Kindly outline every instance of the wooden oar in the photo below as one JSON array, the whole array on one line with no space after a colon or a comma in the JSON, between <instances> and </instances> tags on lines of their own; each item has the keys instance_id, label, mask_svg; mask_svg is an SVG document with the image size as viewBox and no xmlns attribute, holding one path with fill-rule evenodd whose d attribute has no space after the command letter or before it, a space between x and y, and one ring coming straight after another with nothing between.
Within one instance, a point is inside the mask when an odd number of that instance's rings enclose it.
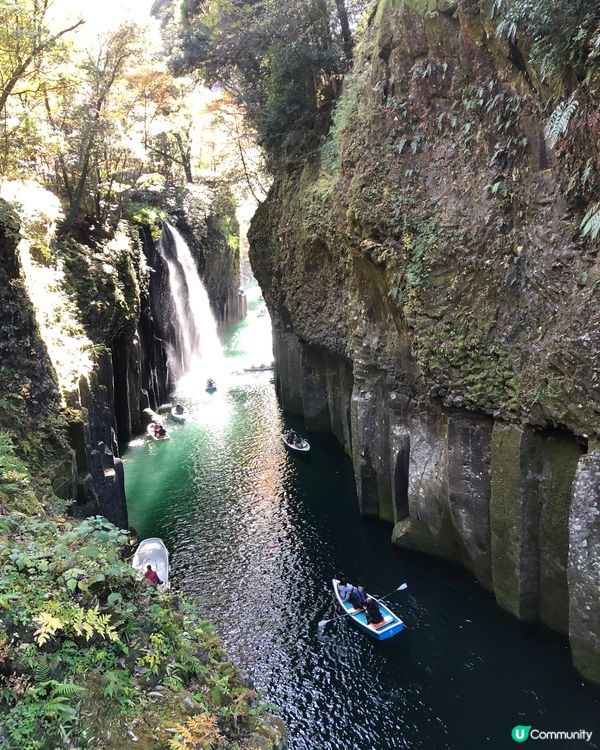
<instances>
[{"instance_id":1,"label":"wooden oar","mask_svg":"<svg viewBox=\"0 0 600 750\"><path fill-rule=\"evenodd\" d=\"M318 624L318 628L321 629L328 623L337 619L341 619L350 615L356 614L357 610L354 609L343 614L337 615L329 619L321 620ZM402 583L402 584L384 596L378 598L373 596L378 602L390 596L397 591L406 590L408 587L407 583Z\"/></svg>"}]
</instances>

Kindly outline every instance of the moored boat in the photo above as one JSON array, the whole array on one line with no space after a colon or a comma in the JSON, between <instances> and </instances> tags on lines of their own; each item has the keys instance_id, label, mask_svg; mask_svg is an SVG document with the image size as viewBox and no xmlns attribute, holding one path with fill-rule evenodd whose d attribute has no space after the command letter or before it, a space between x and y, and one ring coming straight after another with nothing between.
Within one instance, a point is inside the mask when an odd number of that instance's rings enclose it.
<instances>
[{"instance_id":1,"label":"moored boat","mask_svg":"<svg viewBox=\"0 0 600 750\"><path fill-rule=\"evenodd\" d=\"M342 608L349 619L353 620L361 629L365 631L378 640L384 640L393 637L402 631L405 626L401 619L390 610L381 600L377 600L383 619L382 623L374 625L368 622L364 611L355 609L349 601L343 601L340 596L338 588L339 580L333 579L332 583L335 597L338 603Z\"/></svg>"},{"instance_id":2,"label":"moored boat","mask_svg":"<svg viewBox=\"0 0 600 750\"><path fill-rule=\"evenodd\" d=\"M142 541L138 546L132 560L132 567L137 570L144 576L149 564L162 582L158 587L162 592L166 591L170 588L169 577L169 554L166 547L160 538L149 538Z\"/></svg>"},{"instance_id":3,"label":"moored boat","mask_svg":"<svg viewBox=\"0 0 600 750\"><path fill-rule=\"evenodd\" d=\"M154 422L150 422L147 428L147 433L150 438L156 441L161 441L170 439L169 433L163 428L165 434L161 435L157 434L158 427L162 427L161 423Z\"/></svg>"},{"instance_id":4,"label":"moored boat","mask_svg":"<svg viewBox=\"0 0 600 750\"><path fill-rule=\"evenodd\" d=\"M274 367L273 365L264 365L256 366L252 365L254 366L244 368L245 373L246 372L256 372L271 371L275 368Z\"/></svg>"},{"instance_id":5,"label":"moored boat","mask_svg":"<svg viewBox=\"0 0 600 750\"><path fill-rule=\"evenodd\" d=\"M307 440L304 439L297 436L299 442L294 442L290 441L290 432L281 435L282 440L286 447L291 450L296 452L303 453L308 453L310 450L310 445Z\"/></svg>"}]
</instances>

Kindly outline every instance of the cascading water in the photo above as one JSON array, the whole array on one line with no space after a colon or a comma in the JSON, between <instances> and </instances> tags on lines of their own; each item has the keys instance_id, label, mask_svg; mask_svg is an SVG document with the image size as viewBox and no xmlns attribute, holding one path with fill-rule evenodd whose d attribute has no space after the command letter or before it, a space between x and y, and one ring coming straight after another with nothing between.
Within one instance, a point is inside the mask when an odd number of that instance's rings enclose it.
<instances>
[{"instance_id":1,"label":"cascading water","mask_svg":"<svg viewBox=\"0 0 600 750\"><path fill-rule=\"evenodd\" d=\"M169 312L171 335L167 349L169 367L179 387L189 381L197 390L198 384L209 377L216 378L222 370L223 356L222 347L217 334L217 326L205 287L198 273L194 259L186 242L174 227L165 222L163 231L159 244L159 252L167 265L169 278L169 290L171 301Z\"/></svg>"}]
</instances>

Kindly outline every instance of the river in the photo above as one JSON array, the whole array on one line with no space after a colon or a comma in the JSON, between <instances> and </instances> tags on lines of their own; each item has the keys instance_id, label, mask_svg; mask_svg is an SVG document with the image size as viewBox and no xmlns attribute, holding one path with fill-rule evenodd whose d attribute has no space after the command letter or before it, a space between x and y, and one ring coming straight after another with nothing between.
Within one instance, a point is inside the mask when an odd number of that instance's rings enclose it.
<instances>
[{"instance_id":1,"label":"river","mask_svg":"<svg viewBox=\"0 0 600 750\"><path fill-rule=\"evenodd\" d=\"M133 442L126 453L126 483L130 521L141 537L161 536L171 551L172 581L198 602L203 613L216 624L230 657L246 671L268 702L277 705L290 734L290 750L393 750L404 748L467 750L514 747L510 730L519 723L543 730L593 730L593 741L552 741L550 748L600 748L600 697L572 668L565 639L539 627L524 627L497 607L491 595L463 570L446 562L396 549L389 542L392 527L360 519L350 460L331 436L309 435L312 448L309 458L289 455L279 439L284 425L304 433L302 422L282 416L270 372L246 373L242 367L270 360L270 326L268 316L258 316L260 304L255 293L247 320L230 329L224 340L227 370L213 395L207 394L201 382L194 397L180 398L192 414L186 425L169 425L173 439L162 443ZM406 630L391 640L378 643L344 620L333 621L320 633L316 623L333 612L330 578L341 573L366 583L367 589L381 596L406 581L409 588L392 596L390 604L406 623Z\"/></svg>"}]
</instances>

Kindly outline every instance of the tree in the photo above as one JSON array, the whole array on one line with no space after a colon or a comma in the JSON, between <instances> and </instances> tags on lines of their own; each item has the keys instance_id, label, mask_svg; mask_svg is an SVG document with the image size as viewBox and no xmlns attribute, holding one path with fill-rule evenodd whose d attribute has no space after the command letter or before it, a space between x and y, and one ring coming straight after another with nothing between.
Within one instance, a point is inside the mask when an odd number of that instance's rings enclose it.
<instances>
[{"instance_id":1,"label":"tree","mask_svg":"<svg viewBox=\"0 0 600 750\"><path fill-rule=\"evenodd\" d=\"M173 60L175 70L188 72L198 70L209 85L217 84L225 89L246 112L268 153L275 156L290 145L290 137L294 134L302 139L326 131L333 102L340 88L338 82L350 64L353 44L350 17L346 0L293 0L283 3L277 0L187 0L182 7L183 23L180 38L180 48Z\"/></svg>"},{"instance_id":2,"label":"tree","mask_svg":"<svg viewBox=\"0 0 600 750\"><path fill-rule=\"evenodd\" d=\"M15 174L33 169L42 136L39 128L40 122L38 108L43 105L44 93L55 84L54 70L66 53L65 40L68 34L78 28L83 22L79 21L52 32L46 27L46 17L51 6L49 0L1 0L0 5L0 175Z\"/></svg>"},{"instance_id":3,"label":"tree","mask_svg":"<svg viewBox=\"0 0 600 750\"><path fill-rule=\"evenodd\" d=\"M46 97L46 109L48 120L58 139L58 146L55 151L55 179L61 193L67 200L67 212L62 231L67 233L85 207L101 222L107 218L106 207L114 188L115 179L128 165L132 149L125 136L132 105L131 96L122 96L118 103L115 93L119 87L124 88L124 79L127 65L140 49L140 30L132 24L126 24L101 39L93 50L88 50L75 69L70 72L59 91L52 98Z\"/></svg>"},{"instance_id":4,"label":"tree","mask_svg":"<svg viewBox=\"0 0 600 750\"><path fill-rule=\"evenodd\" d=\"M0 6L0 113L4 111L9 97L17 94L21 96L25 93L22 85L35 87L40 83L43 57L57 46L62 37L79 27L84 22L80 20L54 33L50 32L46 25L46 18L51 0L4 0Z\"/></svg>"}]
</instances>

